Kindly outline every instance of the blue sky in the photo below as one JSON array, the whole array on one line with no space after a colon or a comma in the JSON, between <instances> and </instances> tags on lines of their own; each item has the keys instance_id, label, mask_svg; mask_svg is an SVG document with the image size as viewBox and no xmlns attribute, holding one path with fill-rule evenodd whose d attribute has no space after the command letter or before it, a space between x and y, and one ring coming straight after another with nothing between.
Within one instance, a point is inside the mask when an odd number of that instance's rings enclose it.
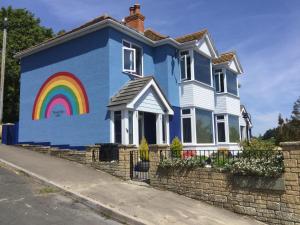
<instances>
[{"instance_id":1,"label":"blue sky","mask_svg":"<svg viewBox=\"0 0 300 225\"><path fill-rule=\"evenodd\" d=\"M300 94L300 0L253 0L249 1L233 0L158 0L140 0L142 12L146 17L145 26L153 28L161 33L174 37L208 28L219 52L231 50L236 50L243 66L245 73L240 76L241 90L240 88L241 101L252 115L255 135L262 133L267 129L276 126L278 114L282 113L285 117L289 117L292 110L292 106ZM11 5L15 7L27 8L40 18L44 26L50 27L57 31L62 29L69 30L89 20L106 13L120 20L128 14L128 7L138 1L113 0L1 0L0 6L6 6Z\"/></svg>"}]
</instances>

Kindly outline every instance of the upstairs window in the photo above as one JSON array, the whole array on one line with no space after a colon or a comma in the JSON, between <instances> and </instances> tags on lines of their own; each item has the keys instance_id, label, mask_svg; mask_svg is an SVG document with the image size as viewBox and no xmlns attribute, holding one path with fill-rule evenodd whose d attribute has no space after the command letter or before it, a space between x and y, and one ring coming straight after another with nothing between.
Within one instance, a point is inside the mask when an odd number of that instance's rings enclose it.
<instances>
[{"instance_id":1,"label":"upstairs window","mask_svg":"<svg viewBox=\"0 0 300 225\"><path fill-rule=\"evenodd\" d=\"M223 74L222 69L217 69L219 70L215 70L215 88L217 93L223 93L225 91L224 84L224 72Z\"/></svg>"},{"instance_id":2,"label":"upstairs window","mask_svg":"<svg viewBox=\"0 0 300 225\"><path fill-rule=\"evenodd\" d=\"M189 53L189 51L184 51L180 53L180 58L181 74L181 80L191 80L191 57Z\"/></svg>"},{"instance_id":3,"label":"upstairs window","mask_svg":"<svg viewBox=\"0 0 300 225\"><path fill-rule=\"evenodd\" d=\"M193 52L194 56L194 74L195 80L196 80L211 86L211 64L210 59L206 57L195 51Z\"/></svg>"},{"instance_id":4,"label":"upstairs window","mask_svg":"<svg viewBox=\"0 0 300 225\"><path fill-rule=\"evenodd\" d=\"M126 72L141 76L142 76L142 48L132 43L125 41L123 41L122 56L123 54L123 71Z\"/></svg>"},{"instance_id":5,"label":"upstairs window","mask_svg":"<svg viewBox=\"0 0 300 225\"><path fill-rule=\"evenodd\" d=\"M237 82L237 75L232 72L228 70L226 71L227 87L227 92L235 95L238 95Z\"/></svg>"}]
</instances>

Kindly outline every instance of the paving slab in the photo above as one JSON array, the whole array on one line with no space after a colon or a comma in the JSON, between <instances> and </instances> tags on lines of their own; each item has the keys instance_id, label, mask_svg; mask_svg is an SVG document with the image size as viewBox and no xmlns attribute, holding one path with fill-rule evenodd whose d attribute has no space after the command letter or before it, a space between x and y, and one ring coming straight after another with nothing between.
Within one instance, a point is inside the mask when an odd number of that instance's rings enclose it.
<instances>
[{"instance_id":1,"label":"paving slab","mask_svg":"<svg viewBox=\"0 0 300 225\"><path fill-rule=\"evenodd\" d=\"M100 208L104 208L118 216L120 220L127 218L130 224L178 224L182 225L186 224L209 225L248 225L265 224L248 217L237 214L227 210L210 205L206 203L188 198L169 191L158 190L146 185L140 185L136 183L123 181L106 173L77 163L62 159L53 157L17 147L0 145L0 161L8 164L26 172L29 174L54 185L95 204L99 204Z\"/></svg>"}]
</instances>

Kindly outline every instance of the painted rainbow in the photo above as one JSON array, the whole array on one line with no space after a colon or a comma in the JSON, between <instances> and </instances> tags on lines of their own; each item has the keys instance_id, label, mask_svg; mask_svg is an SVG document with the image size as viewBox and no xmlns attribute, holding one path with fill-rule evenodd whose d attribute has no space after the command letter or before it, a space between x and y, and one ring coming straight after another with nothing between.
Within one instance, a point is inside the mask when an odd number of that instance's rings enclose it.
<instances>
[{"instance_id":1,"label":"painted rainbow","mask_svg":"<svg viewBox=\"0 0 300 225\"><path fill-rule=\"evenodd\" d=\"M60 105L64 107L66 114L70 116L75 115L85 114L89 112L89 104L87 95L85 90L80 80L74 75L68 72L58 72L47 79L41 87L36 97L33 108L32 117L33 120L38 120L51 117L51 113L53 109L56 105Z\"/></svg>"}]
</instances>

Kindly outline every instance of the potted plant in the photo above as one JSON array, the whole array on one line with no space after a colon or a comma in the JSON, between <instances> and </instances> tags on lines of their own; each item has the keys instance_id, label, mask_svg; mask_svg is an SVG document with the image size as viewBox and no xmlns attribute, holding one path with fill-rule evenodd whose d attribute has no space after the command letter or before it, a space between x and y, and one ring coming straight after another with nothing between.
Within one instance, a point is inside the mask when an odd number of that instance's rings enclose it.
<instances>
[{"instance_id":1,"label":"potted plant","mask_svg":"<svg viewBox=\"0 0 300 225\"><path fill-rule=\"evenodd\" d=\"M143 137L141 141L141 143L139 147L139 156L140 160L137 164L135 170L137 171L144 172L148 172L150 166L149 159L149 147L146 139Z\"/></svg>"}]
</instances>

